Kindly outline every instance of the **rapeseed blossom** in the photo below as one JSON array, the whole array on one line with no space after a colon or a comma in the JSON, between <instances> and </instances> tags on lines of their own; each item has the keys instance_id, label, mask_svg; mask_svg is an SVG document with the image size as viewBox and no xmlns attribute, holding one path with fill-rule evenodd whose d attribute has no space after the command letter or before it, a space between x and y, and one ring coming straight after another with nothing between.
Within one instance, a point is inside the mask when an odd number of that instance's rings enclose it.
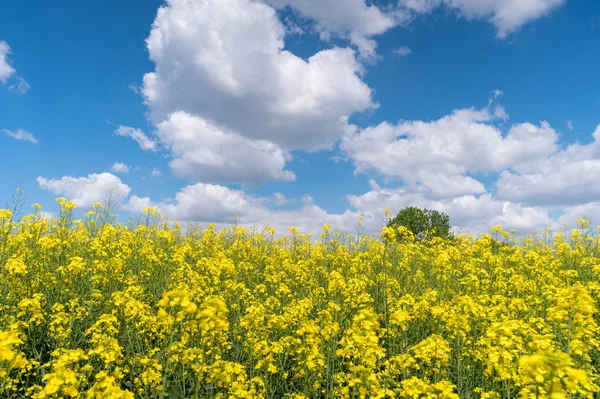
<instances>
[{"instance_id":1,"label":"rapeseed blossom","mask_svg":"<svg viewBox=\"0 0 600 399\"><path fill-rule=\"evenodd\" d=\"M191 224L186 228L148 207L138 222L114 223L110 208L96 202L82 220L75 220L76 204L59 197L60 212L53 218L42 218L39 204L32 206L33 214L16 219L10 210L0 209L0 398L287 398L528 399L595 398L600 391L600 238L587 220L581 219L572 233L519 239L499 225L480 237L460 235L450 242L437 238L419 242L406 228L384 228L378 237L349 237L327 225L314 237L293 226L282 237L270 226L258 231L238 226L217 230L214 224L204 228Z\"/></svg>"}]
</instances>

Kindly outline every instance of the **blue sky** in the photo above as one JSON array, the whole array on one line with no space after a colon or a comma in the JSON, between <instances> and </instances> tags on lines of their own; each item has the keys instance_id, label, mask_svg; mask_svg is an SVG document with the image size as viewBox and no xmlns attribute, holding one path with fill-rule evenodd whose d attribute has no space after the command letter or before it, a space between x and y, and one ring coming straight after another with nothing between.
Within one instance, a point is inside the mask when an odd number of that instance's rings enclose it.
<instances>
[{"instance_id":1,"label":"blue sky","mask_svg":"<svg viewBox=\"0 0 600 399\"><path fill-rule=\"evenodd\" d=\"M411 204L447 211L456 228L483 231L498 223L524 231L560 226L586 214L600 223L600 188L596 187L600 170L600 147L593 135L600 123L600 2L565 0L483 1L467 0L400 0L367 2L363 0L240 0L63 2L41 3L28 0L4 5L0 17L0 165L4 171L0 199L8 199L18 186L24 190L29 203L40 202L49 213L57 211L53 199L61 195L77 201L81 210L104 198L107 188L116 188L120 213L124 218L152 205L180 220L193 219L228 224L236 214L243 224L271 224L283 230L292 223L312 232L326 222L350 230L360 215L373 232L381 225L381 210L387 207L394 211Z\"/></svg>"}]
</instances>

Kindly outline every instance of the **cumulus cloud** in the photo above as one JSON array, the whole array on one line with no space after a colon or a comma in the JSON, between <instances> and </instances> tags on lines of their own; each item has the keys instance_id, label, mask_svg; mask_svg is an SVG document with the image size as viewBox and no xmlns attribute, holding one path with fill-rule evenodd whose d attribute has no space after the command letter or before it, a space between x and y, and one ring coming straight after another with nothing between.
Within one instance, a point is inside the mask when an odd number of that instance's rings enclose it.
<instances>
[{"instance_id":1,"label":"cumulus cloud","mask_svg":"<svg viewBox=\"0 0 600 399\"><path fill-rule=\"evenodd\" d=\"M459 195L480 194L485 192L484 185L466 174L473 172L497 172L546 157L557 149L558 134L545 122L535 125L528 123L513 124L505 133L499 128L496 122L505 120L508 116L502 107L492 102L482 109L461 109L437 120L429 122L419 121L403 121L395 125L386 122L349 134L342 141L340 147L355 164L356 173L376 172L387 178L400 178L413 191L425 191L435 197L454 197Z\"/></svg>"},{"instance_id":2,"label":"cumulus cloud","mask_svg":"<svg viewBox=\"0 0 600 399\"><path fill-rule=\"evenodd\" d=\"M396 211L409 206L416 206L441 211L448 214L454 227L475 232L487 232L495 225L500 224L507 228L514 228L521 233L526 233L536 229L541 229L551 226L555 226L555 222L548 217L548 212L541 208L528 206L520 204L497 200L489 193L478 196L472 195L466 195L440 200L429 199L421 193L411 192L403 188L381 188L376 184L372 184L372 190L360 196L348 195L348 200L359 213L373 216L379 214L386 208L392 209Z\"/></svg>"},{"instance_id":3,"label":"cumulus cloud","mask_svg":"<svg viewBox=\"0 0 600 399\"><path fill-rule=\"evenodd\" d=\"M94 202L98 202L102 203L107 197L109 190L113 190L113 198L116 203L121 203L129 194L131 189L128 185L123 183L116 175L106 173L92 174L86 177L77 177L65 176L59 179L48 179L40 176L36 179L40 187L45 190L49 191L56 195L61 195L74 202L80 207L84 208L88 208L92 206Z\"/></svg>"},{"instance_id":4,"label":"cumulus cloud","mask_svg":"<svg viewBox=\"0 0 600 399\"><path fill-rule=\"evenodd\" d=\"M119 125L114 133L120 136L129 137L136 141L139 145L141 149L148 151L157 152L157 146L156 142L148 137L142 130L127 126Z\"/></svg>"},{"instance_id":5,"label":"cumulus cloud","mask_svg":"<svg viewBox=\"0 0 600 399\"><path fill-rule=\"evenodd\" d=\"M198 184L186 186L176 194L174 203L154 202L147 198L141 198L137 196L132 196L128 202L128 210L140 212L143 208L152 207L160 209L164 213L173 218L183 220L202 220L216 223L221 222L229 222L234 220L234 216L248 208L248 199L244 192L217 185L198 183Z\"/></svg>"},{"instance_id":6,"label":"cumulus cloud","mask_svg":"<svg viewBox=\"0 0 600 399\"><path fill-rule=\"evenodd\" d=\"M146 44L155 69L145 75L140 90L148 107L151 120L157 127L163 126L160 140L171 152L171 167L175 174L193 182L202 181L211 183L285 181L294 180L293 173L285 169L290 151L327 149L354 129L348 122L350 116L378 106L372 99L372 91L362 78L364 67L352 48L335 47L320 51L304 60L285 49L286 30L275 9L290 8L314 22L314 27L324 40L333 35L348 39L359 47L362 54L373 54L376 46L373 37L409 20L411 15L431 12L443 4L457 10L467 18L491 18L504 33L517 29L518 23L505 21L529 21L553 8L551 0L483 2L485 6L464 0L424 1L420 0L400 1L399 6L382 8L365 0L196 0L169 0L159 9ZM117 133L135 138L144 149L155 151L158 143L138 129L121 126ZM183 114L197 126L186 132L176 132ZM236 155L245 150L249 156L243 163ZM398 54L407 55L410 49L400 47ZM200 141L209 135L208 142Z\"/></svg>"},{"instance_id":7,"label":"cumulus cloud","mask_svg":"<svg viewBox=\"0 0 600 399\"><path fill-rule=\"evenodd\" d=\"M561 226L574 227L577 219L584 218L590 221L592 229L600 224L600 200L595 200L584 204L570 206L566 206L561 209L563 211L562 215L558 217L558 222Z\"/></svg>"},{"instance_id":8,"label":"cumulus cloud","mask_svg":"<svg viewBox=\"0 0 600 399\"><path fill-rule=\"evenodd\" d=\"M176 176L183 177L196 182L231 183L238 182L263 183L271 180L276 181L291 181L296 178L292 172L285 170L286 162L292 156L275 144L264 140L250 140L236 133L212 124L204 119L182 112L176 112L170 115L169 119L158 124L157 134L161 141L170 151L174 159L170 162L170 166Z\"/></svg>"},{"instance_id":9,"label":"cumulus cloud","mask_svg":"<svg viewBox=\"0 0 600 399\"><path fill-rule=\"evenodd\" d=\"M596 129L589 144L572 143L561 149L558 134L546 121L535 125L528 122L508 125L506 111L493 102L482 109L461 109L435 121L403 121L395 125L385 123L348 134L341 143L341 148L354 163L356 173L377 173L387 180L400 179L403 183L402 188L381 188L374 182L371 191L361 196L349 197L351 204L360 212L387 207L397 210L411 204L446 211L457 226L484 231L495 224L501 224L525 232L533 228L558 228L562 222L574 220L587 214L600 216L594 209L600 198L600 190L596 179L600 172L600 124ZM490 193L476 176L485 175L490 185ZM557 212L564 214L557 220L548 216Z\"/></svg>"},{"instance_id":10,"label":"cumulus cloud","mask_svg":"<svg viewBox=\"0 0 600 399\"><path fill-rule=\"evenodd\" d=\"M416 192L420 192L429 197L434 198L452 198L467 195L483 194L487 192L485 186L479 181L469 176L457 175L440 172L435 172L426 170L415 170L412 178L408 180L411 188L415 189Z\"/></svg>"},{"instance_id":11,"label":"cumulus cloud","mask_svg":"<svg viewBox=\"0 0 600 399\"><path fill-rule=\"evenodd\" d=\"M549 227L556 228L560 223L549 218L547 210L537 207L532 207L495 199L489 194L477 196L469 195L449 199L437 200L428 199L420 193L409 192L403 188L381 188L373 181L371 190L361 195L349 195L347 199L350 206L342 213L330 213L312 202L311 198L306 196L297 208L288 210L273 209L267 205L277 201L292 202L283 196L263 197L251 196L244 192L219 185L199 183L185 187L176 194L174 200L156 202L147 197L132 196L126 204L126 210L138 213L148 207L157 209L171 218L183 221L191 220L223 226L234 223L249 226L261 227L268 225L277 228L281 232L285 232L292 225L299 227L301 231L316 233L326 224L351 233L357 225L360 217L366 233L375 235L386 223L382 212L387 208L398 210L408 206L418 206L445 212L449 215L454 228L472 233L487 232L497 223L509 228L515 228L520 235L536 229L540 231Z\"/></svg>"},{"instance_id":12,"label":"cumulus cloud","mask_svg":"<svg viewBox=\"0 0 600 399\"><path fill-rule=\"evenodd\" d=\"M593 134L593 141L585 146L578 143L568 145L564 150L557 151L545 158L525 164L515 166L508 170L502 172L496 183L499 198L512 201L520 201L548 206L575 205L597 200L600 196L600 188L597 183L600 170L600 124Z\"/></svg>"},{"instance_id":13,"label":"cumulus cloud","mask_svg":"<svg viewBox=\"0 0 600 399\"><path fill-rule=\"evenodd\" d=\"M272 197L272 202L277 205L283 205L289 202L289 201L284 194L280 193L274 193Z\"/></svg>"},{"instance_id":14,"label":"cumulus cloud","mask_svg":"<svg viewBox=\"0 0 600 399\"><path fill-rule=\"evenodd\" d=\"M362 67L351 48L334 48L321 51L305 60L283 49L285 30L273 8L263 3L249 0L201 0L192 2L181 0L169 0L165 6L160 8L147 43L150 56L156 67L154 72L144 75L142 92L149 107L152 120L157 124L169 119L172 113L182 111L251 140L264 140L275 144L285 150L300 148L313 150L328 147L348 129L347 119L352 114L375 106L371 99L371 90L361 79Z\"/></svg>"},{"instance_id":15,"label":"cumulus cloud","mask_svg":"<svg viewBox=\"0 0 600 399\"><path fill-rule=\"evenodd\" d=\"M396 14L383 11L375 5L366 3L365 0L267 0L268 3L278 8L291 7L304 16L316 21L316 30L325 41L332 35L350 39L357 46L363 55L371 57L375 54L376 44L371 37L382 33L395 26L400 22Z\"/></svg>"},{"instance_id":16,"label":"cumulus cloud","mask_svg":"<svg viewBox=\"0 0 600 399\"><path fill-rule=\"evenodd\" d=\"M0 82L6 83L11 76L16 72L12 66L8 57L11 52L10 46L4 41L0 41Z\"/></svg>"},{"instance_id":17,"label":"cumulus cloud","mask_svg":"<svg viewBox=\"0 0 600 399\"><path fill-rule=\"evenodd\" d=\"M565 2L565 0L398 0L398 6L399 12L410 15L430 13L442 5L456 11L458 15L469 20L473 19L486 20L493 24L497 31L496 36L500 39L505 39L509 34L517 32L524 25L547 15Z\"/></svg>"},{"instance_id":18,"label":"cumulus cloud","mask_svg":"<svg viewBox=\"0 0 600 399\"><path fill-rule=\"evenodd\" d=\"M111 171L117 173L129 173L130 171L130 167L126 164L119 162L115 162L111 167Z\"/></svg>"},{"instance_id":19,"label":"cumulus cloud","mask_svg":"<svg viewBox=\"0 0 600 399\"><path fill-rule=\"evenodd\" d=\"M173 201L154 202L148 197L141 198L134 195L127 201L126 209L132 212L141 212L145 207L157 208L161 213L166 214L172 219L198 221L208 223L214 223L223 226L233 223L249 226L263 227L269 225L275 228L284 233L292 225L296 226L303 232L318 232L323 224L327 223L350 232L357 222L359 214L349 210L339 214L331 214L307 200L296 210L278 210L270 208L266 204L283 199L279 196L269 197L259 197L251 196L240 190L233 189L219 185L198 183L183 188L175 196Z\"/></svg>"},{"instance_id":20,"label":"cumulus cloud","mask_svg":"<svg viewBox=\"0 0 600 399\"><path fill-rule=\"evenodd\" d=\"M600 125L595 131L589 144L573 143L561 150L558 133L546 122L507 124L507 113L492 100L484 109L461 109L435 121L402 121L395 125L386 123L353 132L344 138L340 146L347 157L354 162L356 173L376 173L388 180L400 179L403 184L400 188L382 188L373 181L371 191L363 195L347 197L357 212L363 214L388 207L396 211L411 205L441 210L449 214L453 223L458 227L484 231L496 224L512 227L523 233L532 229L557 228L564 220L572 222L586 213L600 216L593 208L600 197L600 189L596 183L600 170ZM490 185L490 193L479 179L482 175ZM564 212L558 220L548 215Z\"/></svg>"},{"instance_id":21,"label":"cumulus cloud","mask_svg":"<svg viewBox=\"0 0 600 399\"><path fill-rule=\"evenodd\" d=\"M493 101L482 109L461 109L435 121L402 121L360 129L347 122L352 115L377 107L368 85L363 80L365 56L374 56L376 48L374 37L417 16L445 6L466 19L487 19L495 25L500 39L558 7L560 0L481 0L398 0L397 6L382 8L365 0L195 0L167 0L158 12L146 43L155 70L145 75L140 90L157 131L151 139L138 129L120 126L116 133L134 138L144 148L155 152L159 145L167 150L172 173L193 183L178 191L172 200L158 200L132 195L125 208L136 213L147 207L156 207L176 219L222 223L269 224L282 229L294 223L307 231L316 231L325 222L351 231L360 215L372 233L381 227L381 210L388 207L397 210L407 205L419 205L447 212L456 226L485 231L497 222L526 231L552 222L544 208L494 197L476 177L478 173L524 172L525 165L540 162L556 152L558 136L547 122L514 124L504 129L508 114ZM349 209L333 215L316 205L308 195L299 202L277 194L265 197L252 196L223 184L295 180L294 174L286 168L293 150L329 149L341 138L341 154L354 162L356 173L376 173L388 180L403 180L403 188L380 188L374 181L369 193L348 197ZM324 41L333 36L347 39L359 49L333 47L302 59L285 49L286 30L275 9L289 7L314 22L314 27ZM399 56L409 55L409 47L397 49ZM299 204L297 209L289 210L291 204Z\"/></svg>"},{"instance_id":22,"label":"cumulus cloud","mask_svg":"<svg viewBox=\"0 0 600 399\"><path fill-rule=\"evenodd\" d=\"M564 0L398 0L395 7L380 7L364 0L264 0L276 8L290 7L305 17L315 21L315 28L323 40L328 40L332 35L348 39L358 47L363 57L372 58L376 55L377 44L374 37L398 25L406 26L418 15L429 14L442 7L455 11L458 15L467 19L487 20L497 28L496 36L502 40L510 34L518 31L522 26L548 14L566 1ZM403 47L398 50L397 55L404 56L410 54L410 49Z\"/></svg>"},{"instance_id":23,"label":"cumulus cloud","mask_svg":"<svg viewBox=\"0 0 600 399\"><path fill-rule=\"evenodd\" d=\"M13 139L25 141L26 141L37 145L38 141L34 136L34 135L28 132L23 129L18 129L14 132L3 128L3 132L10 137L14 138Z\"/></svg>"}]
</instances>

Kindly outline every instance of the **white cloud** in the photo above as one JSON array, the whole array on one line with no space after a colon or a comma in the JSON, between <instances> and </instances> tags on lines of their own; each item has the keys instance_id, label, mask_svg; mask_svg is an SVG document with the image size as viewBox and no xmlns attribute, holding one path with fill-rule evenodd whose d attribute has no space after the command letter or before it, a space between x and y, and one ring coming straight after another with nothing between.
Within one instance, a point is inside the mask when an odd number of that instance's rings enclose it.
<instances>
[{"instance_id":1,"label":"white cloud","mask_svg":"<svg viewBox=\"0 0 600 399\"><path fill-rule=\"evenodd\" d=\"M111 171L117 173L129 173L130 171L130 167L127 165L123 163L119 162L115 162L111 167Z\"/></svg>"},{"instance_id":2,"label":"white cloud","mask_svg":"<svg viewBox=\"0 0 600 399\"><path fill-rule=\"evenodd\" d=\"M332 228L341 230L347 233L352 233L357 225L361 214L350 210L346 210L342 213L329 213L324 209L314 204L305 204L294 210L279 211L270 210L265 208L257 210L252 216L239 220L247 225L261 227L266 224L276 228L280 233L286 233L290 226L296 226L301 232L316 234L321 231L324 224L329 224ZM366 225L365 233L377 233L382 225L378 224L378 219L374 218L369 218L363 221Z\"/></svg>"},{"instance_id":3,"label":"white cloud","mask_svg":"<svg viewBox=\"0 0 600 399\"><path fill-rule=\"evenodd\" d=\"M434 172L427 170L415 170L415 175L413 179L405 178L413 188L427 196L433 198L450 198L459 197L465 195L483 194L487 192L484 185L480 181L468 176L448 174L443 172Z\"/></svg>"},{"instance_id":4,"label":"white cloud","mask_svg":"<svg viewBox=\"0 0 600 399\"><path fill-rule=\"evenodd\" d=\"M562 209L564 212L558 219L560 226L575 227L577 219L581 218L585 218L591 222L591 227L594 228L600 225L600 201L596 200L596 201L574 206L567 206Z\"/></svg>"},{"instance_id":5,"label":"white cloud","mask_svg":"<svg viewBox=\"0 0 600 399\"><path fill-rule=\"evenodd\" d=\"M548 14L559 6L563 4L565 0L457 0L447 0L446 4L451 7L457 8L467 19L487 19L497 27L497 38L504 39L509 34L517 31L524 25Z\"/></svg>"},{"instance_id":6,"label":"white cloud","mask_svg":"<svg viewBox=\"0 0 600 399\"><path fill-rule=\"evenodd\" d=\"M34 135L22 129L18 129L14 132L3 128L3 132L9 136L17 140L21 140L36 144L38 143L38 141L34 136Z\"/></svg>"},{"instance_id":7,"label":"white cloud","mask_svg":"<svg viewBox=\"0 0 600 399\"><path fill-rule=\"evenodd\" d=\"M535 229L542 230L548 227L556 227L558 223L549 218L546 210L493 199L490 194L478 196L465 196L444 200L431 200L418 193L410 193L403 189L382 188L373 183L371 191L359 196L348 195L347 199L355 210L348 209L341 213L330 213L314 204L309 196L303 198L301 206L292 210L281 210L269 208L266 204L274 202L275 197L254 197L243 192L218 185L198 183L184 188L177 193L173 201L154 202L149 198L131 197L126 206L127 210L138 213L148 207L157 208L162 214L168 214L170 218L182 221L192 220L225 226L234 222L242 225L261 227L268 225L275 227L281 232L286 232L289 226L294 225L304 232L318 233L325 223L347 232L353 232L360 216L368 234L376 234L385 223L382 212L386 207L397 211L407 206L420 206L445 212L449 215L454 227L462 231L466 230L472 233L488 232L493 225L500 224L507 228L514 228L520 233L528 233Z\"/></svg>"},{"instance_id":8,"label":"white cloud","mask_svg":"<svg viewBox=\"0 0 600 399\"><path fill-rule=\"evenodd\" d=\"M157 168L153 168L151 172L150 171L150 176L153 177L158 177L162 176L162 172L158 169Z\"/></svg>"},{"instance_id":9,"label":"white cloud","mask_svg":"<svg viewBox=\"0 0 600 399\"><path fill-rule=\"evenodd\" d=\"M572 121L568 120L570 121L567 121L567 126L570 131L573 131L574 130L574 126Z\"/></svg>"},{"instance_id":10,"label":"white cloud","mask_svg":"<svg viewBox=\"0 0 600 399\"><path fill-rule=\"evenodd\" d=\"M293 8L303 15L316 21L316 29L323 39L327 40L331 34L349 39L358 46L362 54L371 58L375 53L376 43L370 37L381 34L399 23L395 14L384 12L375 5L371 4L367 5L365 0L267 0L268 3L278 8L289 6Z\"/></svg>"},{"instance_id":11,"label":"white cloud","mask_svg":"<svg viewBox=\"0 0 600 399\"><path fill-rule=\"evenodd\" d=\"M23 93L27 92L30 88L29 84L26 80L21 77L17 77L14 83L9 86L9 89Z\"/></svg>"},{"instance_id":12,"label":"white cloud","mask_svg":"<svg viewBox=\"0 0 600 399\"><path fill-rule=\"evenodd\" d=\"M199 183L182 188L175 196L174 201L153 202L150 198L131 197L126 206L127 210L138 213L147 207L157 208L161 213L169 215L170 218L185 221L189 220L207 223L214 223L223 226L236 222L240 225L262 227L269 225L277 229L284 234L291 225L297 226L303 232L318 232L325 222L350 232L356 224L360 214L348 210L341 214L331 214L307 200L299 209L287 211L271 209L264 204L273 202L273 198L265 197L252 197L242 191L218 185ZM375 231L376 227L370 230Z\"/></svg>"},{"instance_id":13,"label":"white cloud","mask_svg":"<svg viewBox=\"0 0 600 399\"><path fill-rule=\"evenodd\" d=\"M16 76L16 71L13 66L12 66L8 56L12 53L10 46L4 41L0 41L0 82L5 83L9 82L10 83L8 87L11 90L17 91L21 93L24 93L28 91L30 87L29 83L23 78L19 76ZM11 82L8 81L14 78Z\"/></svg>"},{"instance_id":14,"label":"white cloud","mask_svg":"<svg viewBox=\"0 0 600 399\"><path fill-rule=\"evenodd\" d=\"M0 82L6 83L11 76L17 71L12 67L8 56L11 52L10 46L4 41L0 41Z\"/></svg>"},{"instance_id":15,"label":"white cloud","mask_svg":"<svg viewBox=\"0 0 600 399\"><path fill-rule=\"evenodd\" d=\"M442 118L431 122L417 121L403 121L394 126L386 122L348 135L342 141L341 148L354 162L357 173L376 172L388 178L401 178L412 191L426 191L430 196L442 198L484 193L485 189L481 183L466 174L473 172L497 172L546 157L557 149L558 134L544 121L538 127L530 123L513 124L505 134L495 123L508 117L501 106L491 103L483 109L465 109L457 110Z\"/></svg>"},{"instance_id":16,"label":"white cloud","mask_svg":"<svg viewBox=\"0 0 600 399\"><path fill-rule=\"evenodd\" d=\"M322 39L327 40L332 35L348 39L359 48L362 55L368 58L374 58L377 44L373 38L398 25L407 25L417 14L429 14L442 6L455 11L458 15L467 19L487 20L497 28L497 38L503 39L512 33L516 32L524 25L548 14L566 1L564 0L397 0L397 8L388 7L382 8L364 0L264 0L279 9L288 6L316 22L315 27ZM400 56L409 55L403 47Z\"/></svg>"},{"instance_id":17,"label":"white cloud","mask_svg":"<svg viewBox=\"0 0 600 399\"><path fill-rule=\"evenodd\" d=\"M405 57L411 54L412 52L412 51L409 47L405 46L402 46L393 50L393 54L400 57Z\"/></svg>"},{"instance_id":18,"label":"white cloud","mask_svg":"<svg viewBox=\"0 0 600 399\"><path fill-rule=\"evenodd\" d=\"M251 140L264 140L275 144L285 150L300 148L313 150L327 147L348 130L347 118L352 114L376 106L371 100L371 90L361 79L362 67L351 48L334 48L321 51L304 60L283 49L285 30L272 7L256 1L246 0L201 0L197 1L169 0L166 6L160 8L147 43L150 56L156 67L155 71L144 76L142 92L150 109L151 119L158 124L168 119L171 114L180 111L186 112L211 124Z\"/></svg>"},{"instance_id":19,"label":"white cloud","mask_svg":"<svg viewBox=\"0 0 600 399\"><path fill-rule=\"evenodd\" d=\"M434 11L438 7L442 4L442 0L398 0L397 4L400 11L408 12L412 12L422 14L430 13Z\"/></svg>"},{"instance_id":20,"label":"white cloud","mask_svg":"<svg viewBox=\"0 0 600 399\"><path fill-rule=\"evenodd\" d=\"M525 164L515 166L508 170L502 172L496 183L499 198L514 201L523 201L529 203L550 206L575 205L598 200L600 196L600 187L597 183L600 172L600 124L593 134L593 141L586 145L575 143L568 146L563 150L558 151L545 158Z\"/></svg>"},{"instance_id":21,"label":"white cloud","mask_svg":"<svg viewBox=\"0 0 600 399\"><path fill-rule=\"evenodd\" d=\"M289 202L289 201L284 194L280 193L274 193L272 197L272 202L277 205L283 205Z\"/></svg>"},{"instance_id":22,"label":"white cloud","mask_svg":"<svg viewBox=\"0 0 600 399\"><path fill-rule=\"evenodd\" d=\"M413 14L431 12L441 5L441 1L403 1L398 8L381 8L364 0L196 0L169 0L159 9L146 42L155 70L145 75L140 90L148 107L151 120L159 128L160 142L171 150L171 168L176 175L190 180L217 183L245 182L290 181L294 179L293 173L285 169L291 150L315 150L329 148L341 137L353 131L348 122L349 116L378 106L372 99L372 91L362 79L364 68L352 49L336 47L321 51L303 60L285 49L284 42L286 31L274 8L290 7L315 22L315 28L325 40L330 35L347 38L359 47L364 54L373 53L376 45L372 38L396 25L406 22ZM500 1L501 5L485 0L486 6L476 5L466 0L444 0L445 4L469 18L492 18L503 31L511 30L505 22L507 15L524 14L520 21L529 21L536 10L542 12L537 2L546 0L526 0L531 6L520 6L513 0ZM140 130L122 126L117 133L135 138L143 148L155 151L159 143L149 138ZM178 131L177 119L183 119L182 114L195 121L192 135ZM506 116L501 106L493 109L494 117L502 120ZM463 186L476 186L467 178L460 178ZM411 49L401 48L398 53L406 55ZM247 159L237 156L242 150L248 154ZM481 187L466 192L479 193Z\"/></svg>"},{"instance_id":23,"label":"white cloud","mask_svg":"<svg viewBox=\"0 0 600 399\"><path fill-rule=\"evenodd\" d=\"M245 193L241 191L228 188L224 186L199 183L198 184L186 186L176 194L174 203L162 202L155 203L148 198L141 198L135 195L131 197L128 202L127 209L133 212L140 212L144 208L151 207L158 208L162 213L167 214L173 218L181 220L199 220L217 223L222 222L229 222L233 221L236 214L247 212L249 208L249 200Z\"/></svg>"},{"instance_id":24,"label":"white cloud","mask_svg":"<svg viewBox=\"0 0 600 399\"><path fill-rule=\"evenodd\" d=\"M501 39L506 38L509 34L514 33L520 30L522 26L547 15L565 2L565 0L399 0L398 3L400 12L417 14L430 13L440 6L444 6L450 9L456 10L458 15L469 20L474 19L480 19L487 20L495 26L497 30L496 36Z\"/></svg>"},{"instance_id":25,"label":"white cloud","mask_svg":"<svg viewBox=\"0 0 600 399\"><path fill-rule=\"evenodd\" d=\"M310 195L304 195L301 200L302 204L307 205L311 204L315 201L314 200Z\"/></svg>"},{"instance_id":26,"label":"white cloud","mask_svg":"<svg viewBox=\"0 0 600 399\"><path fill-rule=\"evenodd\" d=\"M408 191L403 188L381 188L373 183L371 191L359 196L348 196L349 202L357 209L359 214L374 215L380 214L384 208L388 208L396 212L408 206L415 206L436 210L447 213L453 226L462 230L469 230L473 232L487 232L495 225L500 224L507 228L514 228L521 233L527 233L534 229L542 229L549 226L554 226L555 222L550 219L546 210L535 207L530 207L519 204L494 199L490 193L478 196L467 195L441 200L434 200L426 198L423 194Z\"/></svg>"},{"instance_id":27,"label":"white cloud","mask_svg":"<svg viewBox=\"0 0 600 399\"><path fill-rule=\"evenodd\" d=\"M51 192L56 195L61 195L74 202L79 206L83 208L90 208L94 202L98 202L102 203L108 196L109 190L113 190L113 198L117 203L121 203L129 194L131 190L129 186L125 184L116 176L106 172L98 174L91 174L86 177L77 177L65 176L59 179L48 179L40 176L36 179L40 187Z\"/></svg>"},{"instance_id":28,"label":"white cloud","mask_svg":"<svg viewBox=\"0 0 600 399\"><path fill-rule=\"evenodd\" d=\"M122 136L129 137L136 141L139 145L141 149L149 151L156 152L157 150L157 146L156 142L148 137L142 130L127 126L119 125L117 129L115 130L115 134Z\"/></svg>"},{"instance_id":29,"label":"white cloud","mask_svg":"<svg viewBox=\"0 0 600 399\"><path fill-rule=\"evenodd\" d=\"M275 144L262 140L250 140L227 130L214 125L207 121L183 112L177 112L170 115L169 119L158 124L157 134L161 141L170 151L174 159L170 162L170 166L176 176L185 177L193 181L220 183L247 182L254 183L263 183L270 180L279 181L291 181L296 178L292 172L285 170L286 162L291 156Z\"/></svg>"}]
</instances>

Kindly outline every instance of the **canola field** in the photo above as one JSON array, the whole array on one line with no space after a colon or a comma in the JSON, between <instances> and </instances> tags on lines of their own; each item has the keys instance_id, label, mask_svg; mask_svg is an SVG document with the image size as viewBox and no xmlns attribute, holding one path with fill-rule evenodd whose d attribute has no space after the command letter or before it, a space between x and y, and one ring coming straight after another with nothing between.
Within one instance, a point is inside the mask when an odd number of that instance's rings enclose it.
<instances>
[{"instance_id":1,"label":"canola field","mask_svg":"<svg viewBox=\"0 0 600 399\"><path fill-rule=\"evenodd\" d=\"M599 306L600 242L586 220L579 220L579 229L565 234L535 236L518 240L499 226L481 237L459 236L456 240L415 242L408 231L400 229L401 240L391 240L397 232L385 227L380 237L346 236L324 225L321 235L311 237L292 228L282 238L271 229L251 230L235 226L218 232L214 227L182 226L163 220L150 208L138 223L120 224L99 203L79 221L73 218L75 204L60 198L61 212L56 219L44 219L38 207L17 221L10 210L0 210L0 398L389 398L594 398L600 388Z\"/></svg>"}]
</instances>

